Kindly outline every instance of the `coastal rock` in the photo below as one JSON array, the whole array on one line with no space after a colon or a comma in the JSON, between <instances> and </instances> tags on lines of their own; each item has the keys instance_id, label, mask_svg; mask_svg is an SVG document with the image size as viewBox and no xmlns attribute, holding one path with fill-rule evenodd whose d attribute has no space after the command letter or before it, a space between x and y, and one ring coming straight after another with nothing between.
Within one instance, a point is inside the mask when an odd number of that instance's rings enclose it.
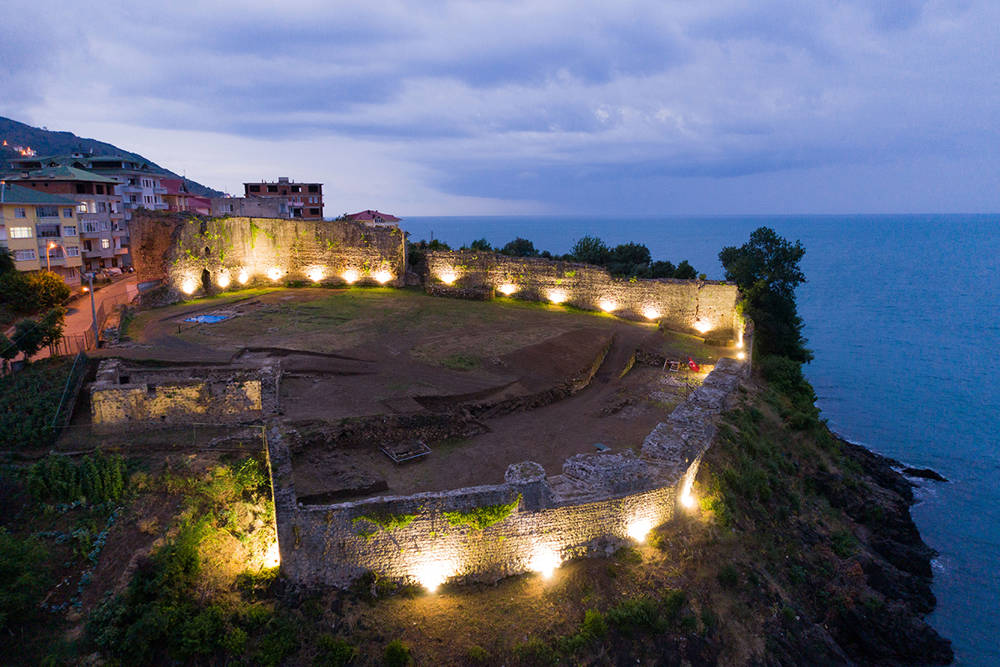
<instances>
[{"instance_id":1,"label":"coastal rock","mask_svg":"<svg viewBox=\"0 0 1000 667\"><path fill-rule=\"evenodd\" d=\"M902 471L905 476L932 480L939 482L947 482L947 479L932 469L926 468L919 468L905 467Z\"/></svg>"}]
</instances>

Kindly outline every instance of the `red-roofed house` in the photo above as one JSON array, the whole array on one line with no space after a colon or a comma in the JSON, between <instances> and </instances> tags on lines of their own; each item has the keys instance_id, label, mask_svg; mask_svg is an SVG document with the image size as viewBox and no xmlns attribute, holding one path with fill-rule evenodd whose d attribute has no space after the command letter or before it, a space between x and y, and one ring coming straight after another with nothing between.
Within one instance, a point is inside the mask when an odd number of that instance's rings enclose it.
<instances>
[{"instance_id":1,"label":"red-roofed house","mask_svg":"<svg viewBox=\"0 0 1000 667\"><path fill-rule=\"evenodd\" d=\"M382 213L376 210L367 210L351 214L346 214L341 218L344 220L356 222L375 227L394 226L402 219L390 214Z\"/></svg>"}]
</instances>

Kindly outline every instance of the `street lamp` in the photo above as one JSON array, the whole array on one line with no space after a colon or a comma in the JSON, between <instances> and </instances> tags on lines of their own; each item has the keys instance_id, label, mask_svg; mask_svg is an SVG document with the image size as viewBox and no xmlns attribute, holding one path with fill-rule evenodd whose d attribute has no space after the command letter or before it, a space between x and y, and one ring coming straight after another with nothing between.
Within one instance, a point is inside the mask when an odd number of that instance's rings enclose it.
<instances>
[{"instance_id":1,"label":"street lamp","mask_svg":"<svg viewBox=\"0 0 1000 667\"><path fill-rule=\"evenodd\" d=\"M58 246L54 241L49 241L46 247L46 253L47 271L51 272L50 259L50 250Z\"/></svg>"}]
</instances>

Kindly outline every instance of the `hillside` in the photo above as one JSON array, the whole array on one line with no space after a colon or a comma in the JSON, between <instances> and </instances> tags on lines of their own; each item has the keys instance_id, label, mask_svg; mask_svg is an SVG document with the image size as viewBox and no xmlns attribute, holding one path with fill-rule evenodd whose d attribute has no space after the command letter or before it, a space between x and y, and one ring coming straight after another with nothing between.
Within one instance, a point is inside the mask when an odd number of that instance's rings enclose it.
<instances>
[{"instance_id":1,"label":"hillside","mask_svg":"<svg viewBox=\"0 0 1000 667\"><path fill-rule=\"evenodd\" d=\"M110 154L123 155L144 161L169 176L176 178L183 177L158 165L144 156L126 150L109 143L94 139L79 137L71 132L61 131L52 131L35 127L4 117L0 117L0 144L4 139L10 146L0 146L0 159L5 168L8 160L17 157L17 153L10 147L18 145L31 147L39 156L61 154L77 151L92 151L96 154ZM207 196L224 196L222 192L208 187L189 179L184 179L191 193Z\"/></svg>"}]
</instances>

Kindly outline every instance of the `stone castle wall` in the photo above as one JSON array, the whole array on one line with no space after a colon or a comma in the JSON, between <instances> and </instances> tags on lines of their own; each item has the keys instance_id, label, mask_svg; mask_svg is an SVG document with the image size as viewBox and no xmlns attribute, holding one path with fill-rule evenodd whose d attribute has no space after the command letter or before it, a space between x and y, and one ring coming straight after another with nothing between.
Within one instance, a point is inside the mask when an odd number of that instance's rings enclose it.
<instances>
[{"instance_id":1,"label":"stone castle wall","mask_svg":"<svg viewBox=\"0 0 1000 667\"><path fill-rule=\"evenodd\" d=\"M99 426L159 423L188 423L194 421L213 421L230 422L260 417L262 413L262 384L260 373L242 372L217 372L205 371L198 377L182 377L172 370L128 369L118 359L106 359L100 363L95 381L90 387L92 424Z\"/></svg>"},{"instance_id":2,"label":"stone castle wall","mask_svg":"<svg viewBox=\"0 0 1000 667\"><path fill-rule=\"evenodd\" d=\"M431 251L426 253L428 272L428 287L432 294L447 292L441 285L450 284L457 290L491 289L503 294L506 286L512 298L542 301L554 301L589 310L604 310L624 318L636 320L658 320L677 330L735 332L740 326L736 309L738 291L734 284L718 281L663 279L646 279L632 280L613 278L603 267L537 258L524 258L472 251Z\"/></svg>"},{"instance_id":3,"label":"stone castle wall","mask_svg":"<svg viewBox=\"0 0 1000 667\"><path fill-rule=\"evenodd\" d=\"M298 282L322 284L375 283L402 286L405 268L405 246L402 232L396 228L373 228L352 222L238 217L210 218L189 215L142 212L136 214L130 224L132 236L136 241L133 253L140 281L165 279L170 290L188 295L211 290L234 289L250 285L268 285Z\"/></svg>"},{"instance_id":4,"label":"stone castle wall","mask_svg":"<svg viewBox=\"0 0 1000 667\"><path fill-rule=\"evenodd\" d=\"M526 462L509 466L504 484L332 504L300 505L295 490L288 441L293 437L287 425L274 423L269 427L267 446L272 475L282 572L300 584L346 586L368 569L383 577L429 585L449 580L495 580L505 576L544 568L575 557L610 553L632 536L641 535L672 517L679 497L689 489L702 455L716 434L715 421L746 372L749 365L723 358L699 389L648 435L638 456L630 452L576 455L565 462L562 475L547 477L539 464ZM452 524L446 514L512 504L510 515L483 529Z\"/></svg>"}]
</instances>

